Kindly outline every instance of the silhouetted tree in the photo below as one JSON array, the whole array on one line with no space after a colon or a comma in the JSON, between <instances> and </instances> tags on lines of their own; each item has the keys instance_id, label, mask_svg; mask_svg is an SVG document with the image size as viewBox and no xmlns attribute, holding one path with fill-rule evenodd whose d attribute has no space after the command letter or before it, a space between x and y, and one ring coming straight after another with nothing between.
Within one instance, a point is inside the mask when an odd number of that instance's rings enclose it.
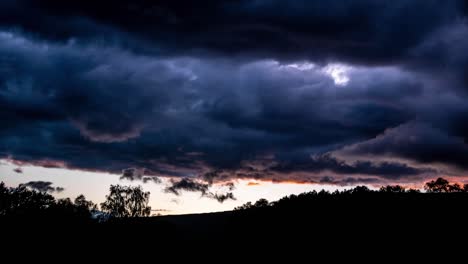
<instances>
[{"instance_id":1,"label":"silhouetted tree","mask_svg":"<svg viewBox=\"0 0 468 264\"><path fill-rule=\"evenodd\" d=\"M379 191L381 192L388 193L404 193L406 191L405 188L399 185L389 185L387 186L382 186Z\"/></svg>"},{"instance_id":2,"label":"silhouetted tree","mask_svg":"<svg viewBox=\"0 0 468 264\"><path fill-rule=\"evenodd\" d=\"M250 202L248 202L240 206L234 208L234 210L245 210L255 208L265 208L270 206L271 205L267 199L262 198L258 200L253 204Z\"/></svg>"},{"instance_id":3,"label":"silhouetted tree","mask_svg":"<svg viewBox=\"0 0 468 264\"><path fill-rule=\"evenodd\" d=\"M256 208L261 208L268 207L269 205L269 201L266 199L262 198L255 202L255 204L253 206Z\"/></svg>"},{"instance_id":4,"label":"silhouetted tree","mask_svg":"<svg viewBox=\"0 0 468 264\"><path fill-rule=\"evenodd\" d=\"M82 194L75 198L74 202L75 206L84 210L89 210L89 211L98 209L97 208L97 205L96 205L91 201L86 200L85 196Z\"/></svg>"},{"instance_id":5,"label":"silhouetted tree","mask_svg":"<svg viewBox=\"0 0 468 264\"><path fill-rule=\"evenodd\" d=\"M353 194L368 193L372 191L366 186L356 186L352 191Z\"/></svg>"},{"instance_id":6,"label":"silhouetted tree","mask_svg":"<svg viewBox=\"0 0 468 264\"><path fill-rule=\"evenodd\" d=\"M142 190L141 186L133 187L129 186L111 185L110 188L110 193L106 197L106 201L101 204L101 209L105 212L109 213L112 217L144 217L150 215L151 209L148 205L150 193Z\"/></svg>"},{"instance_id":7,"label":"silhouetted tree","mask_svg":"<svg viewBox=\"0 0 468 264\"><path fill-rule=\"evenodd\" d=\"M22 185L15 188L9 188L4 185L4 183L0 183L0 215L23 215L28 214L32 215L37 213L42 212L54 205L55 201L54 197L44 192L39 192L34 190L30 190Z\"/></svg>"},{"instance_id":8,"label":"silhouetted tree","mask_svg":"<svg viewBox=\"0 0 468 264\"><path fill-rule=\"evenodd\" d=\"M253 206L251 202L248 202L240 206L234 208L234 210L244 210L252 208Z\"/></svg>"},{"instance_id":9,"label":"silhouetted tree","mask_svg":"<svg viewBox=\"0 0 468 264\"><path fill-rule=\"evenodd\" d=\"M406 192L412 194L421 193L420 190L411 188L412 189L410 189Z\"/></svg>"},{"instance_id":10,"label":"silhouetted tree","mask_svg":"<svg viewBox=\"0 0 468 264\"><path fill-rule=\"evenodd\" d=\"M462 192L464 191L462 187L457 183L452 184L448 185L448 192Z\"/></svg>"},{"instance_id":11,"label":"silhouetted tree","mask_svg":"<svg viewBox=\"0 0 468 264\"><path fill-rule=\"evenodd\" d=\"M449 183L446 179L440 178L436 179L426 183L424 189L425 187L425 190L432 193L436 193L449 192Z\"/></svg>"},{"instance_id":12,"label":"silhouetted tree","mask_svg":"<svg viewBox=\"0 0 468 264\"><path fill-rule=\"evenodd\" d=\"M9 190L2 181L0 184L0 216L5 215L9 206L10 199L9 194Z\"/></svg>"},{"instance_id":13,"label":"silhouetted tree","mask_svg":"<svg viewBox=\"0 0 468 264\"><path fill-rule=\"evenodd\" d=\"M464 184L463 189L464 192L468 192L468 184Z\"/></svg>"}]
</instances>

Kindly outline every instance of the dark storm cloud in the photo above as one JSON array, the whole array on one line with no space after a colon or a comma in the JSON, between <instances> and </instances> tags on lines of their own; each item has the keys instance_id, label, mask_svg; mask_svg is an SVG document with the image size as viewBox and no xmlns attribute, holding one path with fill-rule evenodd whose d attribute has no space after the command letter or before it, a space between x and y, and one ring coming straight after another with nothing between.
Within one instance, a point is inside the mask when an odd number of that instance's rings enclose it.
<instances>
[{"instance_id":1,"label":"dark storm cloud","mask_svg":"<svg viewBox=\"0 0 468 264\"><path fill-rule=\"evenodd\" d=\"M319 183L326 184L331 184L345 186L351 185L368 184L378 184L382 182L377 178L372 178L352 177L347 177L342 179L330 177L331 176L324 176L326 177L322 177L319 181Z\"/></svg>"},{"instance_id":2,"label":"dark storm cloud","mask_svg":"<svg viewBox=\"0 0 468 264\"><path fill-rule=\"evenodd\" d=\"M42 181L31 181L20 185L23 186L28 187L34 190L36 190L42 192L50 192L48 193L59 192L57 193L64 191L64 188L62 187L53 187L52 185L53 183L52 182Z\"/></svg>"},{"instance_id":3,"label":"dark storm cloud","mask_svg":"<svg viewBox=\"0 0 468 264\"><path fill-rule=\"evenodd\" d=\"M413 116L404 101L423 92L423 84L396 68L358 68L349 70L350 80L346 87L337 86L328 72L333 69L307 63L285 64L272 60L268 60L246 63L188 58L164 58L140 56L119 48L96 45L83 45L74 43L52 44L14 33L2 32L0 54L11 58L7 65L10 72L2 75L2 116L7 125L1 129L2 139L0 143L3 156L18 160L33 161L37 164L61 164L73 168L110 171L118 173L129 167L145 168L146 175L195 176L210 168L235 168L244 160L255 159L256 156L305 148L329 149L331 145L372 138L386 129L406 121ZM327 115L333 110L334 116Z\"/></svg>"},{"instance_id":4,"label":"dark storm cloud","mask_svg":"<svg viewBox=\"0 0 468 264\"><path fill-rule=\"evenodd\" d=\"M423 123L413 122L388 130L383 134L374 139L348 146L337 152L346 155L404 158L427 164L434 163L443 163L459 167L463 169L467 169L468 147L462 138L449 135L443 131L428 124Z\"/></svg>"},{"instance_id":5,"label":"dark storm cloud","mask_svg":"<svg viewBox=\"0 0 468 264\"><path fill-rule=\"evenodd\" d=\"M380 1L368 0L346 1L211 1L201 3L173 1L54 1L6 0L0 4L0 157L22 164L106 171L121 174L121 179L148 181L156 176L179 176L167 190L176 194L181 190L193 190L209 195L208 187L215 182L241 178L319 182L328 172L337 184L351 184L410 179L436 173L439 164L465 169L468 112L467 101L468 34L466 1ZM197 186L191 177L197 177L206 181ZM249 165L265 162L258 167Z\"/></svg>"},{"instance_id":6,"label":"dark storm cloud","mask_svg":"<svg viewBox=\"0 0 468 264\"><path fill-rule=\"evenodd\" d=\"M34 42L11 33L1 32L0 56L12 58L5 65L5 72L1 73L2 93L1 101L7 112L2 113L3 120L12 120L5 128L12 127L22 121L54 121L66 119L70 120L84 135L92 140L104 142L112 142L121 141L138 136L149 113L157 112L164 103L164 94L158 94L157 84L162 81L166 87L172 82L176 83L180 82L181 74L162 76L167 71L169 66L142 58L126 61L130 55L123 53L119 53L111 48L85 47L80 48L72 43L61 45L55 45L44 42ZM152 77L145 77L154 72L158 72L161 76L152 82L146 83Z\"/></svg>"},{"instance_id":7,"label":"dark storm cloud","mask_svg":"<svg viewBox=\"0 0 468 264\"><path fill-rule=\"evenodd\" d=\"M414 168L402 163L392 162L379 162L363 161L359 160L353 163L349 164L343 160L339 160L327 154L323 155L318 155L300 160L298 159L294 159L288 162L284 162L270 168L272 171L279 172L288 172L303 171L312 173L317 172L322 172L326 171L335 173L339 175L350 175L354 174L369 175L375 175L383 178L396 179L404 177L433 173L435 172L430 169L424 169Z\"/></svg>"},{"instance_id":8,"label":"dark storm cloud","mask_svg":"<svg viewBox=\"0 0 468 264\"><path fill-rule=\"evenodd\" d=\"M200 52L206 52L230 56L234 54L301 59L308 58L316 60L327 59L338 59L364 63L385 63L404 60L409 49L419 43L430 33L464 15L464 1L414 0L384 1L366 0L346 1L334 0L325 2L304 0L286 1L277 0L273 1L236 0L192 2L184 1L147 1L143 0L131 1L65 1L48 0L39 2L30 0L14 1L2 1L0 23L6 26L19 28L52 39L103 39L103 33L111 41L119 41L130 48L141 50L162 51L166 54Z\"/></svg>"}]
</instances>

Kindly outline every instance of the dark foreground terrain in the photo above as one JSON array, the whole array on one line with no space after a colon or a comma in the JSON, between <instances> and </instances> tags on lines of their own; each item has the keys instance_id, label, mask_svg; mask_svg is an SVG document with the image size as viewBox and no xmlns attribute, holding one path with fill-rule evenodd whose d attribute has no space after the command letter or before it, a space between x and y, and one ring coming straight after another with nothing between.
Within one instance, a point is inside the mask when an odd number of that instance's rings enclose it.
<instances>
[{"instance_id":1,"label":"dark foreground terrain","mask_svg":"<svg viewBox=\"0 0 468 264\"><path fill-rule=\"evenodd\" d=\"M232 211L216 213L170 216L111 218L104 222L99 222L83 215L65 214L56 211L52 214L37 210L35 214L17 215L8 215L1 217L2 239L14 245L27 241L28 245L44 245L45 241L67 241L88 246L148 247L160 243L167 245L198 247L208 250L230 244L235 245L239 248L253 248L270 244L287 246L296 243L306 246L319 245L326 248L343 247L364 248L371 247L382 250L415 250L413 243L420 247L422 242L424 246L432 247L436 244L452 244L464 247L464 242L467 235L468 192L461 189L454 191L430 191L426 192L410 191L392 187L383 188L379 191L371 191L365 187L357 187L348 191L331 193L325 192L313 192L289 196L271 203L265 200L260 200L253 204L248 203ZM383 245L391 244L391 248Z\"/></svg>"},{"instance_id":2,"label":"dark foreground terrain","mask_svg":"<svg viewBox=\"0 0 468 264\"><path fill-rule=\"evenodd\" d=\"M417 233L436 236L442 233L447 235L454 234L464 235L468 221L468 193L355 193L344 195L314 195L306 194L284 199L271 206L252 207L247 209L216 213L135 218L117 218L101 223L86 219L55 216L54 217L37 215L26 218L6 217L2 218L2 227L9 227L3 232L24 232L41 236L46 236L53 233L64 238L71 234L82 235L90 232L93 236L110 235L136 237L142 236L162 238L169 240L188 241L233 239L248 237L250 241L276 237L295 237L307 235L336 235L349 236L370 235L394 237Z\"/></svg>"}]
</instances>

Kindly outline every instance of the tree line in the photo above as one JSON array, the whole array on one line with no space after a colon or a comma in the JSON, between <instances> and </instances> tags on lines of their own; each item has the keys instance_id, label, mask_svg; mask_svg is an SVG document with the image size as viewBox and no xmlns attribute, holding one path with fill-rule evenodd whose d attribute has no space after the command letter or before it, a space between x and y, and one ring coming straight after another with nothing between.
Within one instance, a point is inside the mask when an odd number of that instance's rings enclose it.
<instances>
[{"instance_id":1,"label":"tree line","mask_svg":"<svg viewBox=\"0 0 468 264\"><path fill-rule=\"evenodd\" d=\"M73 200L69 198L56 199L51 195L47 193L27 188L24 184L17 187L7 187L2 181L0 184L0 217L44 217L49 218L56 217L61 218L90 219L96 216L103 216L120 218L133 217L145 217L150 215L152 209L148 205L150 194L149 192L144 192L141 186L132 187L132 186L111 185L105 201L100 204L100 210L98 205L87 199L84 195L80 195Z\"/></svg>"},{"instance_id":2,"label":"tree line","mask_svg":"<svg viewBox=\"0 0 468 264\"><path fill-rule=\"evenodd\" d=\"M254 203L248 202L240 206L234 208L235 211L273 207L285 207L285 203L289 205L292 203L304 203L304 199L308 202L313 201L323 201L335 198L335 199L353 196L355 197L370 194L381 194L401 195L405 194L409 195L416 194L423 194L419 189L406 188L400 185L386 185L388 186L383 186L378 190L372 190L365 186L358 186L352 189L330 192L323 190L318 192L316 191L308 192L297 195L292 195L284 197L277 201L271 202L263 198L258 200ZM425 183L424 187L425 193L431 194L456 193L468 193L468 184L461 185L458 183L451 183L447 180L443 178L438 178Z\"/></svg>"},{"instance_id":3,"label":"tree line","mask_svg":"<svg viewBox=\"0 0 468 264\"><path fill-rule=\"evenodd\" d=\"M109 189L109 193L104 201L99 206L91 201L86 199L85 195L80 195L73 200L69 198L56 199L50 194L27 188L27 186L21 185L17 187L7 187L2 181L0 184L0 217L49 217L83 219L88 219L100 217L109 218L134 218L151 216L151 208L148 204L149 202L150 192L144 192L141 186L131 186L111 185ZM352 196L356 197L366 194L390 194L395 195L410 194L422 194L420 190L414 189L408 189L399 185L388 185L374 191L365 186L358 186L352 189L342 191L328 192L323 190L319 192L315 191L298 195L292 195L284 197L277 201L271 202L265 199L260 199L254 203L248 202L233 209L236 211L251 209L284 206L291 203L291 201L303 200L338 199L338 198ZM447 179L439 178L428 182L424 186L425 193L468 193L468 184L461 185L457 183L450 183Z\"/></svg>"}]
</instances>

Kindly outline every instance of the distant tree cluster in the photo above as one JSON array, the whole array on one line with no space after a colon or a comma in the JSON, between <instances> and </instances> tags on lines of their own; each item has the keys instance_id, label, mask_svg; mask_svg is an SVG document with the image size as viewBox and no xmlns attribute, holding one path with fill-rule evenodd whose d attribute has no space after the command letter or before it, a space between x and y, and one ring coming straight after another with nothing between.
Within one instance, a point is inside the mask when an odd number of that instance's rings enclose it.
<instances>
[{"instance_id":1,"label":"distant tree cluster","mask_svg":"<svg viewBox=\"0 0 468 264\"><path fill-rule=\"evenodd\" d=\"M262 198L263 199L260 199L253 204L250 202L248 202L238 207L235 207L234 210L242 210L254 208L264 208L270 206L270 202L266 199Z\"/></svg>"},{"instance_id":2,"label":"distant tree cluster","mask_svg":"<svg viewBox=\"0 0 468 264\"><path fill-rule=\"evenodd\" d=\"M39 191L35 189L29 188L25 185L20 185L17 187L6 187L2 181L0 184L0 217L37 217L60 218L91 219L94 213L100 212L108 215L112 217L142 217L149 216L151 209L148 205L150 193L144 192L140 186L135 187L115 185L111 185L109 195L106 196L106 201L101 204L101 211L99 211L98 206L91 201L87 200L84 195L80 195L73 201L69 198L56 199L45 191Z\"/></svg>"},{"instance_id":3,"label":"distant tree cluster","mask_svg":"<svg viewBox=\"0 0 468 264\"><path fill-rule=\"evenodd\" d=\"M295 204L298 204L298 201L302 201L304 204L308 202L322 200L339 199L351 196L357 196L369 194L391 194L395 195L402 194L421 194L420 190L416 189L408 189L399 185L389 185L383 186L378 190L374 191L365 186L358 186L352 189L341 191L328 192L324 190L317 192L318 191L313 191L296 195L292 195L284 197L277 201L273 202L269 202L265 199L260 199L254 203L248 202L240 206L234 208L234 210L263 209L261 208L278 207L283 206L294 201ZM426 183L425 182L424 189L427 193L468 193L468 184L461 185L457 183L450 183L447 179L439 178Z\"/></svg>"},{"instance_id":4,"label":"distant tree cluster","mask_svg":"<svg viewBox=\"0 0 468 264\"><path fill-rule=\"evenodd\" d=\"M425 189L427 192L434 193L453 193L464 192L468 192L468 184L464 184L463 187L457 183L450 184L448 180L441 178L436 179L438 180L433 180L425 184Z\"/></svg>"},{"instance_id":5,"label":"distant tree cluster","mask_svg":"<svg viewBox=\"0 0 468 264\"><path fill-rule=\"evenodd\" d=\"M78 196L73 202L68 198L56 200L53 196L45 192L41 192L36 190L27 188L25 185L21 185L15 188L7 188L2 181L0 184L0 216L38 216L90 218L91 216L91 211L97 209L93 202L87 200L83 195Z\"/></svg>"}]
</instances>

